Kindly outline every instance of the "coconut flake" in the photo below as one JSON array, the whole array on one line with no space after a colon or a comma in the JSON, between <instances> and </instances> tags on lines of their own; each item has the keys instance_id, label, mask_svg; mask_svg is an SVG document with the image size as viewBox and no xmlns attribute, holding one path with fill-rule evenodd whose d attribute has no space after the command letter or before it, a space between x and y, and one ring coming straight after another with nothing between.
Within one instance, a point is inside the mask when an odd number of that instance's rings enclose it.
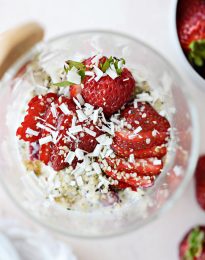
<instances>
[{"instance_id":1,"label":"coconut flake","mask_svg":"<svg viewBox=\"0 0 205 260\"><path fill-rule=\"evenodd\" d=\"M42 145L48 143L52 141L52 136L50 135L47 136L40 139L39 140L39 144Z\"/></svg>"},{"instance_id":2,"label":"coconut flake","mask_svg":"<svg viewBox=\"0 0 205 260\"><path fill-rule=\"evenodd\" d=\"M78 148L75 150L75 154L78 159L79 160L83 160L85 156L84 155L84 151Z\"/></svg>"},{"instance_id":3,"label":"coconut flake","mask_svg":"<svg viewBox=\"0 0 205 260\"><path fill-rule=\"evenodd\" d=\"M97 142L101 144L102 145L111 145L112 143L112 139L110 138L105 134L101 135L100 136L96 138Z\"/></svg>"},{"instance_id":4,"label":"coconut flake","mask_svg":"<svg viewBox=\"0 0 205 260\"><path fill-rule=\"evenodd\" d=\"M100 163L94 162L93 161L92 166L94 170L97 174L100 174L102 171L99 164Z\"/></svg>"},{"instance_id":5,"label":"coconut flake","mask_svg":"<svg viewBox=\"0 0 205 260\"><path fill-rule=\"evenodd\" d=\"M137 134L142 131L142 127L140 126L139 126L134 130L134 134Z\"/></svg>"},{"instance_id":6,"label":"coconut flake","mask_svg":"<svg viewBox=\"0 0 205 260\"><path fill-rule=\"evenodd\" d=\"M98 119L98 117L99 109L98 109L94 110L94 111L92 115L92 119L94 124L96 124L96 123Z\"/></svg>"},{"instance_id":7,"label":"coconut flake","mask_svg":"<svg viewBox=\"0 0 205 260\"><path fill-rule=\"evenodd\" d=\"M66 162L70 164L72 163L75 157L75 152L71 151L70 150L65 159L65 163Z\"/></svg>"},{"instance_id":8,"label":"coconut flake","mask_svg":"<svg viewBox=\"0 0 205 260\"><path fill-rule=\"evenodd\" d=\"M71 67L73 68L69 71L68 70L67 77L66 75L68 81L73 83L76 84L80 84L81 82L81 77L78 73L78 71L75 67Z\"/></svg>"},{"instance_id":9,"label":"coconut flake","mask_svg":"<svg viewBox=\"0 0 205 260\"><path fill-rule=\"evenodd\" d=\"M104 74L102 70L101 70L96 66L94 66L94 71L96 75L95 80L96 82L100 80L100 79Z\"/></svg>"},{"instance_id":10,"label":"coconut flake","mask_svg":"<svg viewBox=\"0 0 205 260\"><path fill-rule=\"evenodd\" d=\"M83 104L84 106L85 102L81 94L79 92L76 96L77 99L82 106Z\"/></svg>"},{"instance_id":11,"label":"coconut flake","mask_svg":"<svg viewBox=\"0 0 205 260\"><path fill-rule=\"evenodd\" d=\"M58 139L57 139L59 132L60 131L53 131L52 134L53 143L55 144L60 140ZM60 138L61 138L61 137L60 136Z\"/></svg>"},{"instance_id":12,"label":"coconut flake","mask_svg":"<svg viewBox=\"0 0 205 260\"><path fill-rule=\"evenodd\" d=\"M72 187L76 186L76 182L75 181L71 181L70 184L70 186L74 186Z\"/></svg>"},{"instance_id":13,"label":"coconut flake","mask_svg":"<svg viewBox=\"0 0 205 260\"><path fill-rule=\"evenodd\" d=\"M76 176L77 175L79 175L83 173L84 172L84 168L83 167L79 167L82 165L78 165L78 167L75 168L72 172L72 174Z\"/></svg>"},{"instance_id":14,"label":"coconut flake","mask_svg":"<svg viewBox=\"0 0 205 260\"><path fill-rule=\"evenodd\" d=\"M76 179L76 181L78 185L79 186L83 186L84 183L83 180L81 176L78 176Z\"/></svg>"},{"instance_id":15,"label":"coconut flake","mask_svg":"<svg viewBox=\"0 0 205 260\"><path fill-rule=\"evenodd\" d=\"M52 102L51 105L51 112L54 118L57 118L57 112L55 104Z\"/></svg>"},{"instance_id":16,"label":"coconut flake","mask_svg":"<svg viewBox=\"0 0 205 260\"><path fill-rule=\"evenodd\" d=\"M79 107L81 109L82 108L80 102L75 98L73 98L74 103L78 106L76 107Z\"/></svg>"},{"instance_id":17,"label":"coconut flake","mask_svg":"<svg viewBox=\"0 0 205 260\"><path fill-rule=\"evenodd\" d=\"M134 101L134 108L138 108L138 102L136 98Z\"/></svg>"},{"instance_id":18,"label":"coconut flake","mask_svg":"<svg viewBox=\"0 0 205 260\"><path fill-rule=\"evenodd\" d=\"M78 126L74 126L70 128L69 129L69 133L73 134L83 131L83 129L81 125L76 125Z\"/></svg>"},{"instance_id":19,"label":"coconut flake","mask_svg":"<svg viewBox=\"0 0 205 260\"><path fill-rule=\"evenodd\" d=\"M153 165L157 165L155 166L160 165L162 164L161 160L157 160L157 159L153 161Z\"/></svg>"},{"instance_id":20,"label":"coconut flake","mask_svg":"<svg viewBox=\"0 0 205 260\"><path fill-rule=\"evenodd\" d=\"M70 111L65 103L62 103L59 107L64 114L67 115L71 114L71 112Z\"/></svg>"},{"instance_id":21,"label":"coconut flake","mask_svg":"<svg viewBox=\"0 0 205 260\"><path fill-rule=\"evenodd\" d=\"M99 156L103 146L101 144L97 144L94 150L90 155L89 153L89 156L94 157L98 157Z\"/></svg>"},{"instance_id":22,"label":"coconut flake","mask_svg":"<svg viewBox=\"0 0 205 260\"><path fill-rule=\"evenodd\" d=\"M155 137L158 133L158 131L154 129L152 132L152 136Z\"/></svg>"},{"instance_id":23,"label":"coconut flake","mask_svg":"<svg viewBox=\"0 0 205 260\"><path fill-rule=\"evenodd\" d=\"M82 110L76 110L77 116L78 116L78 120L81 122L85 121L87 118L87 117L83 112Z\"/></svg>"},{"instance_id":24,"label":"coconut flake","mask_svg":"<svg viewBox=\"0 0 205 260\"><path fill-rule=\"evenodd\" d=\"M34 136L38 136L39 134L40 133L36 131L31 129L32 128L27 128L26 130L26 134L28 134Z\"/></svg>"},{"instance_id":25,"label":"coconut flake","mask_svg":"<svg viewBox=\"0 0 205 260\"><path fill-rule=\"evenodd\" d=\"M113 80L118 77L118 75L115 68L113 64L111 64L111 66L106 70L106 74L110 76Z\"/></svg>"},{"instance_id":26,"label":"coconut flake","mask_svg":"<svg viewBox=\"0 0 205 260\"><path fill-rule=\"evenodd\" d=\"M74 127L76 125L77 117L75 116L73 116L72 121L72 127Z\"/></svg>"},{"instance_id":27,"label":"coconut flake","mask_svg":"<svg viewBox=\"0 0 205 260\"><path fill-rule=\"evenodd\" d=\"M146 138L146 144L150 144L151 140L150 138Z\"/></svg>"},{"instance_id":28,"label":"coconut flake","mask_svg":"<svg viewBox=\"0 0 205 260\"><path fill-rule=\"evenodd\" d=\"M70 137L74 140L78 139L72 134L67 131L66 133L67 133L69 137Z\"/></svg>"},{"instance_id":29,"label":"coconut flake","mask_svg":"<svg viewBox=\"0 0 205 260\"><path fill-rule=\"evenodd\" d=\"M102 131L106 132L111 135L113 134L110 128L109 128L104 125L102 127Z\"/></svg>"},{"instance_id":30,"label":"coconut flake","mask_svg":"<svg viewBox=\"0 0 205 260\"><path fill-rule=\"evenodd\" d=\"M130 154L129 157L129 161L130 163L134 163L135 161L135 159L134 154Z\"/></svg>"},{"instance_id":31,"label":"coconut flake","mask_svg":"<svg viewBox=\"0 0 205 260\"><path fill-rule=\"evenodd\" d=\"M137 100L139 101L152 102L153 101L153 97L151 96L147 93L141 93L137 95Z\"/></svg>"},{"instance_id":32,"label":"coconut flake","mask_svg":"<svg viewBox=\"0 0 205 260\"><path fill-rule=\"evenodd\" d=\"M38 127L42 129L47 131L48 132L52 133L52 130L48 127L38 122L36 125Z\"/></svg>"},{"instance_id":33,"label":"coconut flake","mask_svg":"<svg viewBox=\"0 0 205 260\"><path fill-rule=\"evenodd\" d=\"M105 157L109 157L112 153L113 155L113 150L112 149L108 149L105 155Z\"/></svg>"},{"instance_id":34,"label":"coconut flake","mask_svg":"<svg viewBox=\"0 0 205 260\"><path fill-rule=\"evenodd\" d=\"M83 128L86 133L94 137L96 136L96 132L92 131L92 130L86 127Z\"/></svg>"},{"instance_id":35,"label":"coconut flake","mask_svg":"<svg viewBox=\"0 0 205 260\"><path fill-rule=\"evenodd\" d=\"M88 76L90 76L94 78L94 76L95 76L93 71L85 71L85 75Z\"/></svg>"},{"instance_id":36,"label":"coconut flake","mask_svg":"<svg viewBox=\"0 0 205 260\"><path fill-rule=\"evenodd\" d=\"M84 112L86 116L90 116L93 112L94 108L95 107L89 104L90 103L86 103L85 102L84 107L85 105Z\"/></svg>"}]
</instances>

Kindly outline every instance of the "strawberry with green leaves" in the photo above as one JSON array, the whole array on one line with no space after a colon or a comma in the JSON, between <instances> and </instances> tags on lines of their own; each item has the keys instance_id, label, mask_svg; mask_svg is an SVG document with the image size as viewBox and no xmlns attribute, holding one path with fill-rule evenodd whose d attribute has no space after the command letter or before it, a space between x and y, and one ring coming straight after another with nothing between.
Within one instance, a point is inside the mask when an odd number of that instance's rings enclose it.
<instances>
[{"instance_id":1,"label":"strawberry with green leaves","mask_svg":"<svg viewBox=\"0 0 205 260\"><path fill-rule=\"evenodd\" d=\"M184 51L187 55L191 63L197 67L201 67L205 65L205 0L180 0L178 6L177 21L177 25L179 40Z\"/></svg>"},{"instance_id":2,"label":"strawberry with green leaves","mask_svg":"<svg viewBox=\"0 0 205 260\"><path fill-rule=\"evenodd\" d=\"M180 260L205 260L205 226L197 226L199 227L192 228L185 236L181 242L179 248L179 254Z\"/></svg>"}]
</instances>

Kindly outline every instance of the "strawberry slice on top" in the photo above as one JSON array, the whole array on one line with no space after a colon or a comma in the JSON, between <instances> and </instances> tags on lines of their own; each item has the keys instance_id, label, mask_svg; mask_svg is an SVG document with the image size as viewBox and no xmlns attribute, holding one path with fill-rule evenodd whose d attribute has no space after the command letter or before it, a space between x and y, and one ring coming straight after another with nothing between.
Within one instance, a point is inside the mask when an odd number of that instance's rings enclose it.
<instances>
[{"instance_id":1,"label":"strawberry slice on top","mask_svg":"<svg viewBox=\"0 0 205 260\"><path fill-rule=\"evenodd\" d=\"M41 136L41 132L37 125L37 123L41 121L40 119L44 119L43 118L47 110L51 103L55 101L57 99L57 95L53 93L49 93L43 96L39 95L32 98L28 104L27 114L24 119L24 120L21 125L17 130L16 135L21 139L25 141L33 142L38 141Z\"/></svg>"}]
</instances>

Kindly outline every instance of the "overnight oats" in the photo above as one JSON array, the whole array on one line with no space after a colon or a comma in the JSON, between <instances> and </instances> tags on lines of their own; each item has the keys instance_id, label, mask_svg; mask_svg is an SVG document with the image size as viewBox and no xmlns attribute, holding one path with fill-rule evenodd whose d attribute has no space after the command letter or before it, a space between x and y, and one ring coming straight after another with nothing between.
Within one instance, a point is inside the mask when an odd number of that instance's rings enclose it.
<instances>
[{"instance_id":1,"label":"overnight oats","mask_svg":"<svg viewBox=\"0 0 205 260\"><path fill-rule=\"evenodd\" d=\"M111 56L106 57L102 53L74 60L66 60L54 75L45 70L38 57L28 65L32 73L34 81L43 88L43 93L38 86L32 90L29 97L24 105L21 121L16 132L18 140L18 149L27 175L35 175L37 180L36 184L45 190L45 200L61 205L70 210L89 211L101 208L119 208L127 203L132 198L143 198L144 194L154 185L166 164L166 159L171 137L169 121L166 117L163 100L155 90L151 88L149 82L145 80L141 80L136 70L128 65L125 59Z\"/></svg>"}]
</instances>

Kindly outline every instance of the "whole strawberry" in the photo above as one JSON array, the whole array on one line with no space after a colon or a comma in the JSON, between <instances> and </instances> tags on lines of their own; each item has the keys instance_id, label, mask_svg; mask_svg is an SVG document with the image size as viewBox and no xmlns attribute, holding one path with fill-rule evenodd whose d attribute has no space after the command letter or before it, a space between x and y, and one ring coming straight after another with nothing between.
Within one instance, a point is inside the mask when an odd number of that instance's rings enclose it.
<instances>
[{"instance_id":1,"label":"whole strawberry","mask_svg":"<svg viewBox=\"0 0 205 260\"><path fill-rule=\"evenodd\" d=\"M177 22L177 26L179 39L182 47L192 64L200 67L204 65L205 57L205 0L181 0L178 5Z\"/></svg>"},{"instance_id":2,"label":"whole strawberry","mask_svg":"<svg viewBox=\"0 0 205 260\"><path fill-rule=\"evenodd\" d=\"M88 75L84 78L83 82L84 86L82 90L82 95L86 102L96 107L102 107L105 115L110 116L121 108L126 102L130 101L133 95L135 88L135 81L130 71L126 68L121 68L117 67L120 62L120 60L113 59L112 57L109 59L102 57L100 61L98 66L101 68L96 67L94 68L95 74L93 77ZM86 68L87 72L91 72L90 69L90 64L91 60L89 57L88 61L83 62L87 65Z\"/></svg>"},{"instance_id":3,"label":"whole strawberry","mask_svg":"<svg viewBox=\"0 0 205 260\"><path fill-rule=\"evenodd\" d=\"M204 155L199 158L195 172L195 178L196 198L201 208L205 210L205 155Z\"/></svg>"},{"instance_id":4,"label":"whole strawberry","mask_svg":"<svg viewBox=\"0 0 205 260\"><path fill-rule=\"evenodd\" d=\"M205 260L205 226L200 226L192 229L187 233L181 242L179 248L179 254L180 260Z\"/></svg>"}]
</instances>

